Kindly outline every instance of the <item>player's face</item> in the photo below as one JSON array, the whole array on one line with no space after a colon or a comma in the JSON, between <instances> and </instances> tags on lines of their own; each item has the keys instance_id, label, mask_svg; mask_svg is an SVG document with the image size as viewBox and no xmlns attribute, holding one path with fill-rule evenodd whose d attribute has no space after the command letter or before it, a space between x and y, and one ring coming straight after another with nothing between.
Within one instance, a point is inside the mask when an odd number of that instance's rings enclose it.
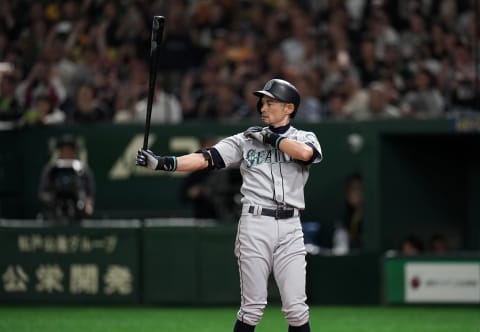
<instances>
[{"instance_id":1,"label":"player's face","mask_svg":"<svg viewBox=\"0 0 480 332\"><path fill-rule=\"evenodd\" d=\"M271 126L276 127L287 125L290 121L290 115L293 110L293 104L282 102L266 96L262 97L261 118L264 123Z\"/></svg>"}]
</instances>

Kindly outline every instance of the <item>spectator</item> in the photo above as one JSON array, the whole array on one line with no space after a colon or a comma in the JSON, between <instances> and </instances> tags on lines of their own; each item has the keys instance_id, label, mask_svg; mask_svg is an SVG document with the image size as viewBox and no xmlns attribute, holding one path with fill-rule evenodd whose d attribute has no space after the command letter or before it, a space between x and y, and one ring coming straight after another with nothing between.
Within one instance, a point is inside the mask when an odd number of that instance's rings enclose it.
<instances>
[{"instance_id":1,"label":"spectator","mask_svg":"<svg viewBox=\"0 0 480 332\"><path fill-rule=\"evenodd\" d=\"M270 51L266 56L266 65L265 76L267 75L273 77L282 77L284 73L284 68L285 58L283 53L280 48L275 48L271 50Z\"/></svg>"},{"instance_id":2,"label":"spectator","mask_svg":"<svg viewBox=\"0 0 480 332\"><path fill-rule=\"evenodd\" d=\"M409 115L419 117L438 117L443 113L444 107L444 100L436 86L434 76L426 69L419 69L415 75L415 84L412 90L410 91L404 96L401 111L404 115Z\"/></svg>"},{"instance_id":3,"label":"spectator","mask_svg":"<svg viewBox=\"0 0 480 332\"><path fill-rule=\"evenodd\" d=\"M347 115L345 114L345 110L344 106L345 102L345 97L339 92L334 91L331 95L328 96L327 109L328 109L327 114L332 118L336 120L342 120L347 118Z\"/></svg>"},{"instance_id":4,"label":"spectator","mask_svg":"<svg viewBox=\"0 0 480 332\"><path fill-rule=\"evenodd\" d=\"M363 89L360 81L356 75L350 75L346 77L343 86L343 90L345 93L345 99L346 97L344 108L345 116L352 119L359 120L364 119L368 117L369 110L368 106L369 96L367 91Z\"/></svg>"},{"instance_id":5,"label":"spectator","mask_svg":"<svg viewBox=\"0 0 480 332\"><path fill-rule=\"evenodd\" d=\"M366 87L372 82L378 80L380 77L380 62L375 51L375 40L371 37L365 37L360 44L360 58L356 62L358 68L360 68L360 74L362 82Z\"/></svg>"},{"instance_id":6,"label":"spectator","mask_svg":"<svg viewBox=\"0 0 480 332\"><path fill-rule=\"evenodd\" d=\"M10 69L5 69L4 71L0 71L0 122L14 122L18 120L22 115L22 109L19 103L15 97L15 87L17 81L13 73Z\"/></svg>"},{"instance_id":7,"label":"spectator","mask_svg":"<svg viewBox=\"0 0 480 332\"><path fill-rule=\"evenodd\" d=\"M103 6L102 11L102 19L98 27L98 35L97 44L102 54L106 54L113 51L120 46L123 41L123 37L122 33L125 34L127 32L120 28L122 20L119 11L119 7L116 1L110 0L106 0L108 1L102 2Z\"/></svg>"},{"instance_id":8,"label":"spectator","mask_svg":"<svg viewBox=\"0 0 480 332\"><path fill-rule=\"evenodd\" d=\"M54 105L48 93L42 93L41 91L37 91L37 94L34 98L34 102L32 106L24 115L20 121L21 125L26 126L56 125L65 122L66 116L64 112L56 107Z\"/></svg>"},{"instance_id":9,"label":"spectator","mask_svg":"<svg viewBox=\"0 0 480 332\"><path fill-rule=\"evenodd\" d=\"M417 12L412 14L409 18L409 29L405 29L400 38L400 42L402 54L404 58L412 58L417 50L427 43L428 43L431 37L429 31L427 31L427 27L425 18L421 14Z\"/></svg>"},{"instance_id":10,"label":"spectator","mask_svg":"<svg viewBox=\"0 0 480 332\"><path fill-rule=\"evenodd\" d=\"M66 78L67 84L67 90L69 99L69 103L65 110L70 120L73 114L73 104L75 101L75 97L80 86L89 81L96 76L96 73L101 70L102 61L99 61L100 55L95 46L91 45L77 45L78 55L77 61L76 62L64 65L70 67L68 71L68 78ZM76 38L80 39L80 36L86 36L83 25L87 21L80 21L76 27L75 34L72 38Z\"/></svg>"},{"instance_id":11,"label":"spectator","mask_svg":"<svg viewBox=\"0 0 480 332\"><path fill-rule=\"evenodd\" d=\"M313 27L310 27L305 42L305 52L303 61L301 63L297 64L299 68L298 70L300 74L307 75L318 68L320 68L323 62L322 55L320 51L319 39L321 38L320 34L315 31Z\"/></svg>"},{"instance_id":12,"label":"spectator","mask_svg":"<svg viewBox=\"0 0 480 332\"><path fill-rule=\"evenodd\" d=\"M8 44L9 46L8 36L6 32L0 27L0 59L5 59L5 58L7 54Z\"/></svg>"},{"instance_id":13,"label":"spectator","mask_svg":"<svg viewBox=\"0 0 480 332\"><path fill-rule=\"evenodd\" d=\"M298 115L296 117L296 121L313 122L319 122L325 116L327 111L326 108L321 101L316 95L315 85L313 84L311 76L305 74L298 77L296 81L296 85L299 91L302 96L302 102L299 107L298 111Z\"/></svg>"},{"instance_id":14,"label":"spectator","mask_svg":"<svg viewBox=\"0 0 480 332\"><path fill-rule=\"evenodd\" d=\"M429 251L435 254L442 255L442 254L446 254L450 249L450 248L447 237L445 235L441 234L437 233L439 234L434 234L429 240Z\"/></svg>"},{"instance_id":15,"label":"spectator","mask_svg":"<svg viewBox=\"0 0 480 332\"><path fill-rule=\"evenodd\" d=\"M212 102L210 110L211 114L217 122L224 123L231 123L241 118L241 114L239 112L242 102L239 97L235 90L234 86L228 82L224 81L217 85L217 92L216 96L212 100Z\"/></svg>"},{"instance_id":16,"label":"spectator","mask_svg":"<svg viewBox=\"0 0 480 332\"><path fill-rule=\"evenodd\" d=\"M400 250L402 254L407 255L415 255L422 254L424 251L424 245L421 239L414 235L409 235L402 240Z\"/></svg>"},{"instance_id":17,"label":"spectator","mask_svg":"<svg viewBox=\"0 0 480 332\"><path fill-rule=\"evenodd\" d=\"M381 77L379 81L385 89L385 99L388 104L393 105L400 105L400 99L403 95L402 92L404 89L405 84L401 76L389 73L384 73Z\"/></svg>"},{"instance_id":18,"label":"spectator","mask_svg":"<svg viewBox=\"0 0 480 332\"><path fill-rule=\"evenodd\" d=\"M453 107L459 110L466 111L474 110L477 105L477 100L475 79L479 80L475 76L475 63L472 54L471 46L459 41L458 40L454 47L453 79L451 90L451 100Z\"/></svg>"},{"instance_id":19,"label":"spectator","mask_svg":"<svg viewBox=\"0 0 480 332\"><path fill-rule=\"evenodd\" d=\"M291 27L291 35L281 41L280 46L285 58L286 66L297 66L297 64L302 63L303 65L306 55L306 47L309 37L309 32L312 25L312 17L302 10L297 4L298 3L292 1L290 10L291 16L289 20Z\"/></svg>"},{"instance_id":20,"label":"spectator","mask_svg":"<svg viewBox=\"0 0 480 332\"><path fill-rule=\"evenodd\" d=\"M375 57L378 59L383 60L385 55L385 49L388 45L395 44L399 43L399 37L397 31L393 27L390 22L389 16L381 4L381 2L373 2L372 9L367 19L367 34L373 37L374 43Z\"/></svg>"},{"instance_id":21,"label":"spectator","mask_svg":"<svg viewBox=\"0 0 480 332\"><path fill-rule=\"evenodd\" d=\"M344 76L349 74L348 70L350 67L350 60L348 54L344 51L340 51L342 52L336 53L330 52L327 57L327 60L323 77L322 82L322 89L325 94L343 93L340 88L343 80Z\"/></svg>"},{"instance_id":22,"label":"spectator","mask_svg":"<svg viewBox=\"0 0 480 332\"><path fill-rule=\"evenodd\" d=\"M243 119L252 119L258 116L258 111L257 106L258 98L250 92L260 85L257 80L253 79L249 79L245 84L242 90L241 98L242 102L238 109L238 115Z\"/></svg>"},{"instance_id":23,"label":"spectator","mask_svg":"<svg viewBox=\"0 0 480 332\"><path fill-rule=\"evenodd\" d=\"M165 91L160 87L161 83L157 82L154 96L153 97L152 105L151 122L154 123L167 123L174 124L182 121L182 111L180 103L176 96ZM116 122L129 122L144 123L146 118L147 105L148 101L148 97L146 94L145 96L133 104L133 108L134 112L129 114L117 114L114 120Z\"/></svg>"},{"instance_id":24,"label":"spectator","mask_svg":"<svg viewBox=\"0 0 480 332\"><path fill-rule=\"evenodd\" d=\"M108 106L101 100L97 96L97 91L92 84L85 83L79 86L75 98L75 103L73 109L73 118L74 122L83 123L91 123L95 122L104 121L108 119L108 115L109 111Z\"/></svg>"},{"instance_id":25,"label":"spectator","mask_svg":"<svg viewBox=\"0 0 480 332\"><path fill-rule=\"evenodd\" d=\"M16 100L22 110L31 108L36 88L47 89L54 106L66 112L68 120L85 121L84 117L73 116L77 92L86 81L93 82L97 103L102 106L104 115L88 117L90 122L109 121L118 113L128 116L135 102L143 97L144 88L138 89L138 75L149 76L136 71L141 67L130 63L141 62L145 68L149 57L150 27L147 18L154 12L164 12L168 18L159 64L164 78L163 89L179 97L183 119L218 119L216 104L212 102L220 95L241 95L241 90L252 77L261 81L274 77L285 77L293 81L317 71L322 72L321 80L310 84L313 96L328 105L337 102L340 93L345 100L345 109L339 108L334 118L364 119L351 110L365 90L369 90L372 82L381 82L385 87L387 109L404 104L402 116L412 116L413 103L423 103L434 107L421 115L443 116L451 107L460 112L478 109L474 54L479 45L475 25L476 1L299 1L262 2L242 1L147 1L120 2L112 0L96 1L31 2L4 0L0 6L0 62L12 62L16 71ZM425 67L429 70L438 92L416 93L430 97L413 98L416 88L413 76ZM344 85L343 77L358 74L357 86L352 95L343 87L336 91L339 85ZM443 112L438 112L437 94L444 98ZM231 91L220 86L226 81L232 84ZM393 115L383 111L371 118ZM333 103L326 96L335 96ZM372 91L373 98L379 100Z\"/></svg>"},{"instance_id":26,"label":"spectator","mask_svg":"<svg viewBox=\"0 0 480 332\"><path fill-rule=\"evenodd\" d=\"M166 22L165 34L164 41L162 45L162 50L159 54L159 61L158 65L164 77L167 77L166 82L172 86L166 86L168 91L173 91L173 87L179 85L181 75L186 71L196 66L200 66L203 62L205 54L204 50L200 49L194 41L190 29L190 18L187 14L188 10L188 4L186 0L169 2ZM212 2L212 7L216 7ZM220 4L217 8L221 8Z\"/></svg>"},{"instance_id":27,"label":"spectator","mask_svg":"<svg viewBox=\"0 0 480 332\"><path fill-rule=\"evenodd\" d=\"M386 98L386 91L385 87L382 83L378 82L372 82L369 88L369 113L368 117L373 119L390 118L396 118L400 117L400 112L398 108L393 105L389 104Z\"/></svg>"},{"instance_id":28,"label":"spectator","mask_svg":"<svg viewBox=\"0 0 480 332\"><path fill-rule=\"evenodd\" d=\"M347 178L345 190L345 213L344 222L345 228L348 233L349 249L362 249L362 238L364 218L364 211L363 206L364 206L363 183L361 175L357 173L355 173L348 176Z\"/></svg>"},{"instance_id":29,"label":"spectator","mask_svg":"<svg viewBox=\"0 0 480 332\"><path fill-rule=\"evenodd\" d=\"M448 57L448 51L445 44L445 40L447 32L447 28L444 25L437 21L432 24L431 31L431 41L430 43L432 51L432 57L439 61Z\"/></svg>"},{"instance_id":30,"label":"spectator","mask_svg":"<svg viewBox=\"0 0 480 332\"><path fill-rule=\"evenodd\" d=\"M56 107L64 101L66 97L66 92L65 88L59 79L52 73L50 64L47 59L40 59L33 67L25 80L20 83L16 89L16 97L22 108L27 109L33 105L34 97L40 93L46 93L50 99L52 104Z\"/></svg>"},{"instance_id":31,"label":"spectator","mask_svg":"<svg viewBox=\"0 0 480 332\"><path fill-rule=\"evenodd\" d=\"M132 122L135 117L136 110L135 105L136 103L147 95L149 86L149 77L147 65L142 61L138 59L131 59L125 67L125 73L129 73L119 85L115 103L115 112L113 120L118 123Z\"/></svg>"},{"instance_id":32,"label":"spectator","mask_svg":"<svg viewBox=\"0 0 480 332\"><path fill-rule=\"evenodd\" d=\"M94 211L95 191L95 186L93 174L85 163L79 159L79 146L76 138L69 134L65 134L57 140L56 145L57 150L53 157L54 161L46 165L43 170L40 178L39 189L39 199L47 208L47 213L46 217L47 221L65 224L77 221L80 219L92 216Z\"/></svg>"},{"instance_id":33,"label":"spectator","mask_svg":"<svg viewBox=\"0 0 480 332\"><path fill-rule=\"evenodd\" d=\"M186 120L193 119L197 117L198 108L198 104L200 101L203 94L204 89L204 85L200 83L199 72L191 70L186 73L183 78L181 84L181 91L180 100L183 113L183 118ZM210 75L211 77L215 75Z\"/></svg>"}]
</instances>

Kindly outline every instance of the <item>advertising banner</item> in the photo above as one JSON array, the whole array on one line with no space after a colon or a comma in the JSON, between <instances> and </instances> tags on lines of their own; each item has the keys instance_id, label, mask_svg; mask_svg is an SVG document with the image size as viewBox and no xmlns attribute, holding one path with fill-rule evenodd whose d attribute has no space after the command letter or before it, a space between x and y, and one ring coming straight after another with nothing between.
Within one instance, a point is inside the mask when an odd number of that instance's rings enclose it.
<instances>
[{"instance_id":1,"label":"advertising banner","mask_svg":"<svg viewBox=\"0 0 480 332\"><path fill-rule=\"evenodd\" d=\"M452 255L444 256L386 256L383 263L384 277L383 287L384 291L384 303L390 304L480 304L480 256L463 254L456 256Z\"/></svg>"},{"instance_id":2,"label":"advertising banner","mask_svg":"<svg viewBox=\"0 0 480 332\"><path fill-rule=\"evenodd\" d=\"M56 303L137 303L139 299L138 287L139 281L139 267L138 263L139 247L137 232L139 228L104 228L58 227L17 228L3 227L0 230L0 241L2 245L2 252L0 256L0 303L21 303L25 302Z\"/></svg>"},{"instance_id":3,"label":"advertising banner","mask_svg":"<svg viewBox=\"0 0 480 332\"><path fill-rule=\"evenodd\" d=\"M464 303L480 303L480 264L476 263L448 263L438 262L436 263L407 263L405 266L405 298L406 302L417 302Z\"/></svg>"}]
</instances>

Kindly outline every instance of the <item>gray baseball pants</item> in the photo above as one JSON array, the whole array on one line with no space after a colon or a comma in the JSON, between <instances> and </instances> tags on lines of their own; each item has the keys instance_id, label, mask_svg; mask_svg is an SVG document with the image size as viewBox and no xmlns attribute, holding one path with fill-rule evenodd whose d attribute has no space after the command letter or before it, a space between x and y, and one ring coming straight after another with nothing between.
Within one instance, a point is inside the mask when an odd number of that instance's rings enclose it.
<instances>
[{"instance_id":1,"label":"gray baseball pants","mask_svg":"<svg viewBox=\"0 0 480 332\"><path fill-rule=\"evenodd\" d=\"M268 275L273 274L281 296L282 304L282 311L290 326L300 326L306 324L309 320L309 309L306 303L305 281L306 273L305 249L301 224L298 215L288 219L277 219L273 217L251 214L244 210L239 221L235 246L235 253L238 262L240 278L241 300L241 306L237 316L238 320L250 325L256 326L260 321L267 303Z\"/></svg>"}]
</instances>

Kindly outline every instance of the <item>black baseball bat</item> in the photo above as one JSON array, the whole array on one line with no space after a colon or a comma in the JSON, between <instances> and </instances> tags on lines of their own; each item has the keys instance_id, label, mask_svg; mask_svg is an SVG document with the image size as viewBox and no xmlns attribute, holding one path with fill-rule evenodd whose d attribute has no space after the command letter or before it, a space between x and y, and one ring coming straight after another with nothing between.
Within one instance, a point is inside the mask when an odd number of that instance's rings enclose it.
<instances>
[{"instance_id":1,"label":"black baseball bat","mask_svg":"<svg viewBox=\"0 0 480 332\"><path fill-rule=\"evenodd\" d=\"M151 120L152 106L155 89L156 80L158 63L158 50L160 45L162 41L165 23L165 17L161 16L154 16L153 18L152 25L151 42L149 72L149 83L147 105L145 128L144 133L144 137L143 148L144 150L148 149L148 142Z\"/></svg>"}]
</instances>

